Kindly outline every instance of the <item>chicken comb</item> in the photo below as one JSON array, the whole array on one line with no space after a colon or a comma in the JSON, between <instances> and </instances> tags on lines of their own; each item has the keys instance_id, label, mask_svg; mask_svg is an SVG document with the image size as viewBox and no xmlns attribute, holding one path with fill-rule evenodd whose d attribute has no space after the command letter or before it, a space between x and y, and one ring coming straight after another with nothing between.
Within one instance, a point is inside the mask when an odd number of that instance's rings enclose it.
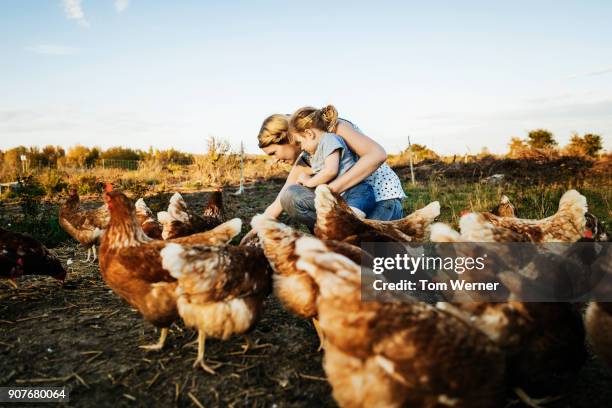
<instances>
[{"instance_id":1,"label":"chicken comb","mask_svg":"<svg viewBox=\"0 0 612 408\"><path fill-rule=\"evenodd\" d=\"M106 183L105 186L105 192L109 192L113 191L113 185L110 183Z\"/></svg>"}]
</instances>

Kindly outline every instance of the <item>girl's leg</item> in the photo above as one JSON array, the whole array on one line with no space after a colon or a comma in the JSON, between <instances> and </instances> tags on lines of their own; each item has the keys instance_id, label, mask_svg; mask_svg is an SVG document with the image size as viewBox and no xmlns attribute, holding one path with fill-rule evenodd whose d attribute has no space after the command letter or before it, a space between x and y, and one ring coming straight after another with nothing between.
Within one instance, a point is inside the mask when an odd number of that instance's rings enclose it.
<instances>
[{"instance_id":1,"label":"girl's leg","mask_svg":"<svg viewBox=\"0 0 612 408\"><path fill-rule=\"evenodd\" d=\"M301 185L296 184L288 187L281 195L281 205L284 211L294 220L304 224L313 232L316 219L316 211L314 203L315 194L313 190Z\"/></svg>"},{"instance_id":2,"label":"girl's leg","mask_svg":"<svg viewBox=\"0 0 612 408\"><path fill-rule=\"evenodd\" d=\"M373 188L368 184L363 182L354 186L342 193L342 196L350 207L355 208L362 212L364 216L369 213L374 209L376 203Z\"/></svg>"},{"instance_id":3,"label":"girl's leg","mask_svg":"<svg viewBox=\"0 0 612 408\"><path fill-rule=\"evenodd\" d=\"M400 199L389 199L377 202L374 209L368 215L369 219L384 221L388 221L400 219L403 217L403 210L402 203Z\"/></svg>"}]
</instances>

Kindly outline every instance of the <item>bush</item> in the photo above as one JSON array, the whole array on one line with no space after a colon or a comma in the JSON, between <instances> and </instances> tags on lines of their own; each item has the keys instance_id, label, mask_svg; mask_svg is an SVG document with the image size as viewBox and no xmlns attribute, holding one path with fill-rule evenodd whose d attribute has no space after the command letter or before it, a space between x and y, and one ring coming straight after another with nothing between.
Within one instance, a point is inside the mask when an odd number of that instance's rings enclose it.
<instances>
[{"instance_id":1,"label":"bush","mask_svg":"<svg viewBox=\"0 0 612 408\"><path fill-rule=\"evenodd\" d=\"M40 183L45 192L48 197L52 197L56 195L66 191L69 185L65 180L65 174L53 169L40 175L39 178Z\"/></svg>"},{"instance_id":2,"label":"bush","mask_svg":"<svg viewBox=\"0 0 612 408\"><path fill-rule=\"evenodd\" d=\"M70 236L63 230L59 224L58 216L54 214L46 208L41 210L35 217L25 217L19 221L13 223L8 226L8 229L16 232L27 233L48 247L52 248L70 240Z\"/></svg>"},{"instance_id":3,"label":"bush","mask_svg":"<svg viewBox=\"0 0 612 408\"><path fill-rule=\"evenodd\" d=\"M78 185L75 186L79 195L99 194L103 192L104 187L104 183L98 179L95 175L82 175L77 178L76 184Z\"/></svg>"},{"instance_id":4,"label":"bush","mask_svg":"<svg viewBox=\"0 0 612 408\"><path fill-rule=\"evenodd\" d=\"M57 213L52 206L45 205L41 202L41 198L44 194L42 187L33 181L31 177L21 180L22 186L19 190L12 192L19 200L19 204L22 216L14 219L14 221L7 225L7 229L17 232L29 234L41 242L48 247L54 247L70 239L69 235L60 227Z\"/></svg>"}]
</instances>

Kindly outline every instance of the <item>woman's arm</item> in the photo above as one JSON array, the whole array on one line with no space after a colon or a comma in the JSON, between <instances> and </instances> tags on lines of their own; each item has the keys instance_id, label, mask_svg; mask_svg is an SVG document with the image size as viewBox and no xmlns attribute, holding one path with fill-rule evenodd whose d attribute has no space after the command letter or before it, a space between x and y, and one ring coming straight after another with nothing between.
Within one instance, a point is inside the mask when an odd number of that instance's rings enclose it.
<instances>
[{"instance_id":1,"label":"woman's arm","mask_svg":"<svg viewBox=\"0 0 612 408\"><path fill-rule=\"evenodd\" d=\"M273 203L268 206L264 213L267 216L277 219L282 212L282 207L280 201L281 194L291 185L296 184L298 177L302 174L310 175L312 171L310 167L302 165L300 165L296 162L293 166L288 175L285 183L275 199Z\"/></svg>"},{"instance_id":2,"label":"woman's arm","mask_svg":"<svg viewBox=\"0 0 612 408\"><path fill-rule=\"evenodd\" d=\"M339 170L340 156L340 152L341 151L337 150L325 158L324 166L318 173L311 177L306 176L305 174L299 177L298 178L297 182L309 188L314 188L321 184L325 184L335 179L338 174Z\"/></svg>"},{"instance_id":3,"label":"woman's arm","mask_svg":"<svg viewBox=\"0 0 612 408\"><path fill-rule=\"evenodd\" d=\"M387 158L385 150L379 144L369 137L353 128L350 123L340 120L335 134L341 136L347 145L359 158L355 165L345 173L330 183L329 186L332 191L340 193L364 180L381 166Z\"/></svg>"}]
</instances>

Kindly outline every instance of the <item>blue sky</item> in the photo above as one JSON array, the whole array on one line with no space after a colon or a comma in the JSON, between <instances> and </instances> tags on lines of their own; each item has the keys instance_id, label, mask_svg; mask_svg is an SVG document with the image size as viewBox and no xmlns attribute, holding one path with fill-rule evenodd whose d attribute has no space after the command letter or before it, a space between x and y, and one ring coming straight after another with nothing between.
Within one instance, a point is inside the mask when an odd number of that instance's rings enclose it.
<instances>
[{"instance_id":1,"label":"blue sky","mask_svg":"<svg viewBox=\"0 0 612 408\"><path fill-rule=\"evenodd\" d=\"M263 119L273 112L290 113L301 106L334 103L343 117L350 119L392 153L406 147L406 137L444 153L478 152L484 145L494 152L504 152L511 136L524 137L529 129L543 127L553 131L558 141L564 145L573 131L601 133L606 149L612 149L612 1L419 2L249 2L160 1L150 0L21 0L1 3L0 25L0 150L17 145L84 145L174 148L197 153L204 150L208 136L226 138L235 146L244 141L247 151L257 152L256 136Z\"/></svg>"}]
</instances>

